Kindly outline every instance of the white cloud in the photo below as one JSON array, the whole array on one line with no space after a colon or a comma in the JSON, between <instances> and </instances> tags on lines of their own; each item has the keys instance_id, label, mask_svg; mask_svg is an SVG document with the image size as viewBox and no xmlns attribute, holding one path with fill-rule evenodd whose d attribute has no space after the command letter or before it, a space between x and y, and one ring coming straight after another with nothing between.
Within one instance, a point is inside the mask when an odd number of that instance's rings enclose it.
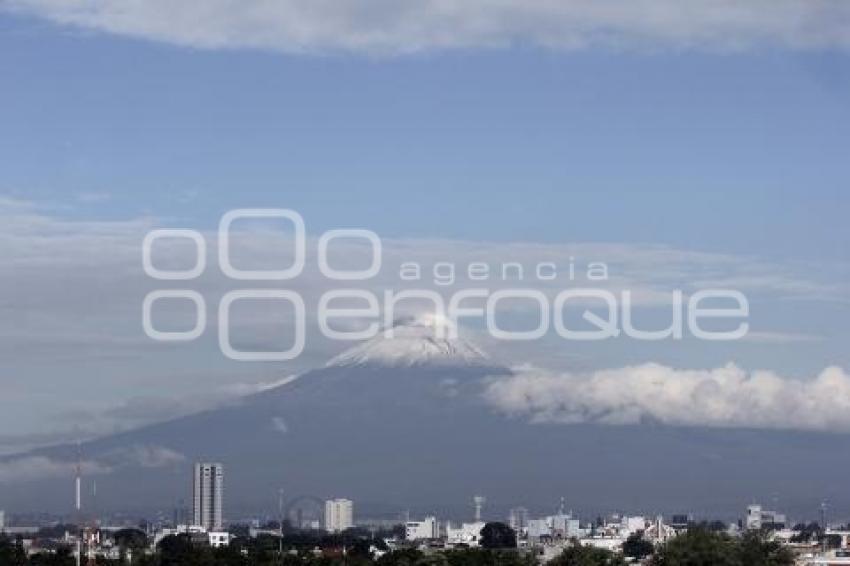
<instances>
[{"instance_id":1,"label":"white cloud","mask_svg":"<svg viewBox=\"0 0 850 566\"><path fill-rule=\"evenodd\" d=\"M570 51L600 45L616 48L735 50L770 45L793 48L850 48L850 4L841 0L647 0L430 0L418 2L387 0L362 0L343 2L331 0L80 0L6 0L6 8L64 23L111 33L200 48L256 48L294 53L322 51L393 54L457 48L490 48L518 44L538 45Z\"/></svg>"},{"instance_id":2,"label":"white cloud","mask_svg":"<svg viewBox=\"0 0 850 566\"><path fill-rule=\"evenodd\" d=\"M294 375L288 375L281 378L269 381L259 382L248 382L228 384L222 387L222 392L228 395L228 398L232 399L231 395L246 396L270 390L285 385L294 381L300 376L296 374Z\"/></svg>"},{"instance_id":3,"label":"white cloud","mask_svg":"<svg viewBox=\"0 0 850 566\"><path fill-rule=\"evenodd\" d=\"M141 445L135 445L109 454L107 457L118 461L123 465L138 465L145 468L158 468L171 466L181 463L186 459L184 455L171 449L159 446Z\"/></svg>"},{"instance_id":4,"label":"white cloud","mask_svg":"<svg viewBox=\"0 0 850 566\"><path fill-rule=\"evenodd\" d=\"M823 341L825 337L812 334L788 332L752 331L742 338L743 341L750 342L768 344L784 344L806 342L816 342Z\"/></svg>"},{"instance_id":5,"label":"white cloud","mask_svg":"<svg viewBox=\"0 0 850 566\"><path fill-rule=\"evenodd\" d=\"M272 417L272 429L281 434L286 434L290 431L286 422L283 418L279 416Z\"/></svg>"},{"instance_id":6,"label":"white cloud","mask_svg":"<svg viewBox=\"0 0 850 566\"><path fill-rule=\"evenodd\" d=\"M0 212L12 212L16 211L19 212L33 209L37 206L33 202L13 197L14 196L5 196L0 193Z\"/></svg>"},{"instance_id":7,"label":"white cloud","mask_svg":"<svg viewBox=\"0 0 850 566\"><path fill-rule=\"evenodd\" d=\"M27 456L0 461L0 483L13 483L19 481L28 481L60 477L73 477L76 462L55 459L44 456ZM89 475L108 473L110 469L97 462L83 461L80 465L82 474Z\"/></svg>"},{"instance_id":8,"label":"white cloud","mask_svg":"<svg viewBox=\"0 0 850 566\"><path fill-rule=\"evenodd\" d=\"M183 462L186 458L181 454L166 447L146 445L133 445L111 451L94 460L85 459L80 462L80 471L86 476L108 474L119 468L129 466L139 466L147 468L158 468L170 466ZM29 481L59 477L72 477L77 464L76 460L58 458L41 455L28 455L19 457L10 457L0 460L0 483L13 483L21 481Z\"/></svg>"},{"instance_id":9,"label":"white cloud","mask_svg":"<svg viewBox=\"0 0 850 566\"><path fill-rule=\"evenodd\" d=\"M736 427L767 429L787 429L850 432L850 376L840 367L828 367L813 379L803 380L784 377L769 371L748 372L733 364L709 370L684 370L650 363L641 365L598 371L586 374L554 373L529 367L519 368L513 376L494 380L487 388L485 396L490 403L506 413L528 417L537 423L577 423L630 424L652 421L681 426Z\"/></svg>"},{"instance_id":10,"label":"white cloud","mask_svg":"<svg viewBox=\"0 0 850 566\"><path fill-rule=\"evenodd\" d=\"M91 439L107 434L120 432L155 423L163 422L211 409L242 403L245 397L273 389L294 382L298 374L268 381L225 383L219 386L211 386L206 391L184 396L135 396L127 398L114 406L99 410L84 410L70 411L54 419L61 422L70 421L75 423L74 434L61 433L17 436L10 435L0 436L0 453L18 453L25 449L81 439Z\"/></svg>"}]
</instances>

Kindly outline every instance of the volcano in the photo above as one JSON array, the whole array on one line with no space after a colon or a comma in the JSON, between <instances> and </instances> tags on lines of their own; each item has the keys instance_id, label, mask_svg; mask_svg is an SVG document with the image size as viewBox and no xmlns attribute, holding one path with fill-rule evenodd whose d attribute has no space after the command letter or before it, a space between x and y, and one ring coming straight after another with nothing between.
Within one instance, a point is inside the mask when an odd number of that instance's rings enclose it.
<instances>
[{"instance_id":1,"label":"volcano","mask_svg":"<svg viewBox=\"0 0 850 566\"><path fill-rule=\"evenodd\" d=\"M384 330L374 338L359 346L349 349L329 361L328 366L350 366L373 365L395 367L409 367L426 365L454 367L475 366L492 366L491 359L476 346L468 341L456 336L456 328L445 318L427 315L418 317L410 317L397 320L388 331Z\"/></svg>"},{"instance_id":2,"label":"volcano","mask_svg":"<svg viewBox=\"0 0 850 566\"><path fill-rule=\"evenodd\" d=\"M504 415L488 404L483 393L491 382L512 375L468 341L440 336L433 321L401 320L391 338L384 333L337 356L324 367L303 374L286 383L207 411L82 443L84 476L97 479L98 508L144 511L168 510L180 500L189 500L192 462L217 461L225 465L225 512L232 519L275 508L278 489L283 488L290 498L346 497L354 500L358 515L391 516L407 509L453 517L468 515L469 499L476 494L487 494L493 514L518 504L550 512L562 495L576 511L692 512L721 517L742 508L756 497L770 502L779 495L784 510L802 512L828 496L834 506L850 503L844 492L824 492L824 486L841 486L850 460L850 440L846 435L748 430L679 428L649 423L638 426L538 424ZM72 471L78 447L65 444L0 459L0 466L33 467L31 480L0 483L0 505L9 511L40 509L66 512L71 506ZM40 476L37 470L59 466L65 473Z\"/></svg>"}]
</instances>

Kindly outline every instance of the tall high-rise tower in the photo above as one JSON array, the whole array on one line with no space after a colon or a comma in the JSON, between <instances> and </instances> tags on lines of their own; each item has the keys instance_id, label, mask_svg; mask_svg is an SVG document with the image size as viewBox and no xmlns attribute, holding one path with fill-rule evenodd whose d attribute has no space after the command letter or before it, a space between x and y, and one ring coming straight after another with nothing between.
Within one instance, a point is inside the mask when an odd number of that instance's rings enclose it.
<instances>
[{"instance_id":1,"label":"tall high-rise tower","mask_svg":"<svg viewBox=\"0 0 850 566\"><path fill-rule=\"evenodd\" d=\"M201 526L208 530L221 530L223 523L223 465L219 463L196 463L194 467L193 482L193 524Z\"/></svg>"},{"instance_id":2,"label":"tall high-rise tower","mask_svg":"<svg viewBox=\"0 0 850 566\"><path fill-rule=\"evenodd\" d=\"M77 445L77 459L75 467L75 520L78 524L78 526L82 526L81 499L81 444L78 440ZM84 531L81 527L77 534L76 545L75 562L76 566L80 566L82 558L82 543L84 536Z\"/></svg>"},{"instance_id":3,"label":"tall high-rise tower","mask_svg":"<svg viewBox=\"0 0 850 566\"><path fill-rule=\"evenodd\" d=\"M326 501L325 508L325 529L330 532L341 532L354 526L353 519L353 501L339 498Z\"/></svg>"}]
</instances>

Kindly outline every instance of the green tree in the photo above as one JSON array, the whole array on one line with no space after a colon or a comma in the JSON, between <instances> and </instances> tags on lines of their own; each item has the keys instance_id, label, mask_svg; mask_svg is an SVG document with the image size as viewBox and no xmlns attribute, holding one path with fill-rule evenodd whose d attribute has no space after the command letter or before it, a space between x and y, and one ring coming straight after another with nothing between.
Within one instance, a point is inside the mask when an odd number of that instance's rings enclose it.
<instances>
[{"instance_id":1,"label":"green tree","mask_svg":"<svg viewBox=\"0 0 850 566\"><path fill-rule=\"evenodd\" d=\"M418 566L421 562L424 555L419 551L415 549L404 549L388 553L379 558L376 563L379 566Z\"/></svg>"},{"instance_id":2,"label":"green tree","mask_svg":"<svg viewBox=\"0 0 850 566\"><path fill-rule=\"evenodd\" d=\"M654 553L654 545L643 537L643 533L638 532L630 535L623 544L623 555L631 558L642 559Z\"/></svg>"},{"instance_id":3,"label":"green tree","mask_svg":"<svg viewBox=\"0 0 850 566\"><path fill-rule=\"evenodd\" d=\"M17 566L24 566L27 562L27 558L20 539L13 541L4 535L0 535L0 565Z\"/></svg>"},{"instance_id":4,"label":"green tree","mask_svg":"<svg viewBox=\"0 0 850 566\"><path fill-rule=\"evenodd\" d=\"M745 534L737 544L739 561L740 565L753 566L790 566L794 564L794 555L789 549L778 542L770 539L767 533L756 531L752 531Z\"/></svg>"},{"instance_id":5,"label":"green tree","mask_svg":"<svg viewBox=\"0 0 850 566\"><path fill-rule=\"evenodd\" d=\"M515 531L505 524L500 522L487 522L481 531L481 546L488 549L511 548L516 548L516 535Z\"/></svg>"},{"instance_id":6,"label":"green tree","mask_svg":"<svg viewBox=\"0 0 850 566\"><path fill-rule=\"evenodd\" d=\"M655 566L794 566L794 555L778 542L770 539L769 533L756 531L748 532L738 539L703 528L696 528L671 540L656 553L651 564Z\"/></svg>"},{"instance_id":7,"label":"green tree","mask_svg":"<svg viewBox=\"0 0 850 566\"><path fill-rule=\"evenodd\" d=\"M148 545L148 539L145 532L134 528L129 528L116 531L113 536L114 543L120 548L122 556L125 556L128 549L134 557L140 555Z\"/></svg>"},{"instance_id":8,"label":"green tree","mask_svg":"<svg viewBox=\"0 0 850 566\"><path fill-rule=\"evenodd\" d=\"M496 549L468 548L470 549L453 550L446 553L445 555L448 566L535 566L537 563L533 556L518 552L512 549Z\"/></svg>"},{"instance_id":9,"label":"green tree","mask_svg":"<svg viewBox=\"0 0 850 566\"><path fill-rule=\"evenodd\" d=\"M58 547L54 552L44 552L36 554L30 557L28 564L32 566L74 566L75 560L71 553L70 548L66 546Z\"/></svg>"},{"instance_id":10,"label":"green tree","mask_svg":"<svg viewBox=\"0 0 850 566\"><path fill-rule=\"evenodd\" d=\"M625 560L620 555L605 549L576 545L568 548L560 555L548 563L551 566L622 566L626 564Z\"/></svg>"},{"instance_id":11,"label":"green tree","mask_svg":"<svg viewBox=\"0 0 850 566\"><path fill-rule=\"evenodd\" d=\"M711 531L705 528L694 528L674 538L661 547L653 557L652 566L741 566L735 543L728 535Z\"/></svg>"},{"instance_id":12,"label":"green tree","mask_svg":"<svg viewBox=\"0 0 850 566\"><path fill-rule=\"evenodd\" d=\"M164 537L158 544L159 566L205 566L213 563L212 553L208 547L193 545L190 535L181 534Z\"/></svg>"},{"instance_id":13,"label":"green tree","mask_svg":"<svg viewBox=\"0 0 850 566\"><path fill-rule=\"evenodd\" d=\"M735 544L728 535L702 528L693 528L669 541L656 552L651 564L655 566L739 566L738 558L735 551Z\"/></svg>"}]
</instances>

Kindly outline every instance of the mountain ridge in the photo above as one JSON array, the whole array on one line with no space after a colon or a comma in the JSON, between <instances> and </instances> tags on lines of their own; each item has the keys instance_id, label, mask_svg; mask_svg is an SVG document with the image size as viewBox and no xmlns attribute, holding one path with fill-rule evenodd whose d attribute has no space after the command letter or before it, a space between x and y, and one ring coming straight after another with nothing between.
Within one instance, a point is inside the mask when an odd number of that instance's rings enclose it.
<instances>
[{"instance_id":1,"label":"mountain ridge","mask_svg":"<svg viewBox=\"0 0 850 566\"><path fill-rule=\"evenodd\" d=\"M835 505L850 504L850 497L841 490L825 492L822 486L843 486L843 470L850 466L850 435L726 429L698 429L652 425L627 426L533 423L503 414L489 405L483 393L492 380L511 375L509 368L458 363L385 364L378 357L356 365L330 365L300 374L297 378L223 406L81 443L85 477L96 477L100 509L170 509L179 499L190 500L191 466L194 461L218 461L225 464L226 512L230 519L270 508L281 486L292 496L346 496L358 502L375 502L372 507L358 506L358 513L369 514L383 508L450 512L453 502L465 510L471 494L485 493L494 505L542 507L563 495L576 511L719 512L742 508L754 498L767 501L780 492L788 510L807 508L826 497ZM7 511L41 509L70 511L77 446L68 444L44 448L0 459L0 500ZM4 481L3 468L14 469L25 472L18 482ZM44 467L50 475L38 475Z\"/></svg>"}]
</instances>

